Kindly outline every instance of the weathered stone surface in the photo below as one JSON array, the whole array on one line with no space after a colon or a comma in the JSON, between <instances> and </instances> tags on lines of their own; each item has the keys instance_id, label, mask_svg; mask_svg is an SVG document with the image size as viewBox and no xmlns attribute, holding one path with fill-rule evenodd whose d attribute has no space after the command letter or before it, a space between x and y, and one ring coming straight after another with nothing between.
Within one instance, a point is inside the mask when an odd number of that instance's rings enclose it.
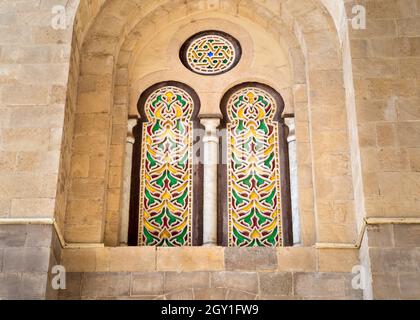
<instances>
[{"instance_id":1,"label":"weathered stone surface","mask_svg":"<svg viewBox=\"0 0 420 320\"><path fill-rule=\"evenodd\" d=\"M321 298L338 297L346 297L346 288L345 279L342 275L338 274L326 273L295 273L294 276L294 285L295 295L302 297L317 297Z\"/></svg>"},{"instance_id":2,"label":"weathered stone surface","mask_svg":"<svg viewBox=\"0 0 420 320\"><path fill-rule=\"evenodd\" d=\"M25 245L26 239L26 225L0 225L0 247L4 248L5 247L21 247Z\"/></svg>"},{"instance_id":3,"label":"weathered stone surface","mask_svg":"<svg viewBox=\"0 0 420 320\"><path fill-rule=\"evenodd\" d=\"M110 297L125 296L129 296L130 292L130 273L84 273L82 281L81 297Z\"/></svg>"},{"instance_id":4,"label":"weathered stone surface","mask_svg":"<svg viewBox=\"0 0 420 320\"><path fill-rule=\"evenodd\" d=\"M165 294L166 300L192 300L194 299L193 290L183 290L185 291L181 291L167 294L166 296Z\"/></svg>"},{"instance_id":5,"label":"weathered stone surface","mask_svg":"<svg viewBox=\"0 0 420 320\"><path fill-rule=\"evenodd\" d=\"M114 272L141 272L152 271L156 270L156 249L152 247L121 247L117 248L111 248L109 253L110 263L109 267L109 271Z\"/></svg>"},{"instance_id":6,"label":"weathered stone surface","mask_svg":"<svg viewBox=\"0 0 420 320\"><path fill-rule=\"evenodd\" d=\"M378 274L373 273L372 276L372 288L373 298L378 300L395 299L400 299L399 288L399 284L398 275L390 273Z\"/></svg>"},{"instance_id":7,"label":"weathered stone surface","mask_svg":"<svg viewBox=\"0 0 420 320\"><path fill-rule=\"evenodd\" d=\"M62 258L61 262L66 268L67 272L94 272L96 269L96 253L95 249L64 249L62 254Z\"/></svg>"},{"instance_id":8,"label":"weathered stone surface","mask_svg":"<svg viewBox=\"0 0 420 320\"><path fill-rule=\"evenodd\" d=\"M409 299L418 300L420 296L420 272L415 272L417 273L405 273L399 274L400 290L402 299ZM386 296L389 300L388 295L392 295L392 294L397 291L392 290L394 291L388 293L390 294L386 295Z\"/></svg>"},{"instance_id":9,"label":"weathered stone surface","mask_svg":"<svg viewBox=\"0 0 420 320\"><path fill-rule=\"evenodd\" d=\"M420 249L404 248L370 248L369 251L371 263L372 272L375 273L409 272L413 272L420 271Z\"/></svg>"},{"instance_id":10,"label":"weathered stone surface","mask_svg":"<svg viewBox=\"0 0 420 320\"><path fill-rule=\"evenodd\" d=\"M165 272L165 292L169 292L174 291L188 289L195 289L210 288L210 274L207 272L184 272L180 273L174 272Z\"/></svg>"},{"instance_id":11,"label":"weathered stone surface","mask_svg":"<svg viewBox=\"0 0 420 320\"><path fill-rule=\"evenodd\" d=\"M36 225L28 225L27 228L27 236L25 244L26 247L41 247L50 248L51 246L53 234L53 227L49 225L48 226Z\"/></svg>"},{"instance_id":12,"label":"weathered stone surface","mask_svg":"<svg viewBox=\"0 0 420 320\"><path fill-rule=\"evenodd\" d=\"M204 289L194 289L194 299L197 300L224 300L226 299L227 289L223 288L208 288Z\"/></svg>"},{"instance_id":13,"label":"weathered stone surface","mask_svg":"<svg viewBox=\"0 0 420 320\"><path fill-rule=\"evenodd\" d=\"M132 278L132 285L131 294L132 296L143 295L162 295L164 292L164 273L158 272L154 273L133 273Z\"/></svg>"},{"instance_id":14,"label":"weathered stone surface","mask_svg":"<svg viewBox=\"0 0 420 320\"><path fill-rule=\"evenodd\" d=\"M22 289L21 294L23 298L28 299L45 299L46 293L47 280L48 276L46 273L24 273L22 277L22 285L21 283Z\"/></svg>"},{"instance_id":15,"label":"weathered stone surface","mask_svg":"<svg viewBox=\"0 0 420 320\"><path fill-rule=\"evenodd\" d=\"M390 224L388 225L372 225L368 226L367 230L369 245L371 247L393 247L394 245L394 234L393 230L394 226Z\"/></svg>"},{"instance_id":16,"label":"weathered stone surface","mask_svg":"<svg viewBox=\"0 0 420 320\"><path fill-rule=\"evenodd\" d=\"M316 249L312 248L307 248L301 247L289 248L286 247L277 249L278 263L278 271L291 272L305 272L316 271L317 265L317 258Z\"/></svg>"},{"instance_id":17,"label":"weathered stone surface","mask_svg":"<svg viewBox=\"0 0 420 320\"><path fill-rule=\"evenodd\" d=\"M219 247L210 248L202 247L165 248L157 248L157 270L160 271L204 271L223 270L223 248Z\"/></svg>"},{"instance_id":18,"label":"weathered stone surface","mask_svg":"<svg viewBox=\"0 0 420 320\"><path fill-rule=\"evenodd\" d=\"M235 290L244 291L250 293L258 293L258 277L257 273L253 272L212 272L211 275L211 288L226 288Z\"/></svg>"},{"instance_id":19,"label":"weathered stone surface","mask_svg":"<svg viewBox=\"0 0 420 320\"><path fill-rule=\"evenodd\" d=\"M259 273L259 283L260 289L259 291L260 295L267 296L271 295L274 296L288 296L293 294L293 288L292 273Z\"/></svg>"},{"instance_id":20,"label":"weathered stone surface","mask_svg":"<svg viewBox=\"0 0 420 320\"><path fill-rule=\"evenodd\" d=\"M79 273L69 272L67 273L66 274L66 289L63 289L59 291L59 299L80 299L81 295L81 289L83 273Z\"/></svg>"},{"instance_id":21,"label":"weathered stone surface","mask_svg":"<svg viewBox=\"0 0 420 320\"><path fill-rule=\"evenodd\" d=\"M395 245L397 247L420 247L420 225L394 225L394 229Z\"/></svg>"},{"instance_id":22,"label":"weathered stone surface","mask_svg":"<svg viewBox=\"0 0 420 320\"><path fill-rule=\"evenodd\" d=\"M0 249L0 274L3 270L3 261L4 249Z\"/></svg>"},{"instance_id":23,"label":"weathered stone surface","mask_svg":"<svg viewBox=\"0 0 420 320\"><path fill-rule=\"evenodd\" d=\"M26 248L23 247L19 248L6 248L4 251L4 272L47 272L49 267L50 249L48 248Z\"/></svg>"},{"instance_id":24,"label":"weathered stone surface","mask_svg":"<svg viewBox=\"0 0 420 320\"><path fill-rule=\"evenodd\" d=\"M226 295L226 300L256 300L256 295L254 294L249 294L251 293L235 290L228 290L227 297Z\"/></svg>"},{"instance_id":25,"label":"weathered stone surface","mask_svg":"<svg viewBox=\"0 0 420 320\"><path fill-rule=\"evenodd\" d=\"M14 273L0 273L0 296L4 299L19 299L21 296L21 283L22 277L20 274Z\"/></svg>"},{"instance_id":26,"label":"weathered stone surface","mask_svg":"<svg viewBox=\"0 0 420 320\"><path fill-rule=\"evenodd\" d=\"M322 249L318 251L318 267L320 272L340 272L351 273L354 266L359 265L359 254L358 250L354 249L341 250L329 249Z\"/></svg>"},{"instance_id":27,"label":"weathered stone surface","mask_svg":"<svg viewBox=\"0 0 420 320\"><path fill-rule=\"evenodd\" d=\"M225 248L225 266L227 270L250 270L248 271L257 270L277 270L277 261L276 250L272 248Z\"/></svg>"}]
</instances>

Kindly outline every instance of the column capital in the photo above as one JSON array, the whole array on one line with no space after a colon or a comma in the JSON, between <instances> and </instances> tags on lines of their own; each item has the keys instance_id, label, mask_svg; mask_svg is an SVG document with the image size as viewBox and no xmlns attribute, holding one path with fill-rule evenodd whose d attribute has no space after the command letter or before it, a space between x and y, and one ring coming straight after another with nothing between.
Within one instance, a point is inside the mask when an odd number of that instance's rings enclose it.
<instances>
[{"instance_id":1,"label":"column capital","mask_svg":"<svg viewBox=\"0 0 420 320\"><path fill-rule=\"evenodd\" d=\"M285 123L289 129L289 133L287 139L288 143L296 141L296 122L295 118L285 118Z\"/></svg>"},{"instance_id":2,"label":"column capital","mask_svg":"<svg viewBox=\"0 0 420 320\"><path fill-rule=\"evenodd\" d=\"M130 118L128 119L127 128L127 138L126 142L132 144L136 143L135 142L135 139L133 131L134 127L136 126L138 122L138 118Z\"/></svg>"},{"instance_id":3,"label":"column capital","mask_svg":"<svg viewBox=\"0 0 420 320\"><path fill-rule=\"evenodd\" d=\"M210 117L204 117L200 119L200 123L204 126L206 131L215 131L220 124L221 121L220 118Z\"/></svg>"}]
</instances>

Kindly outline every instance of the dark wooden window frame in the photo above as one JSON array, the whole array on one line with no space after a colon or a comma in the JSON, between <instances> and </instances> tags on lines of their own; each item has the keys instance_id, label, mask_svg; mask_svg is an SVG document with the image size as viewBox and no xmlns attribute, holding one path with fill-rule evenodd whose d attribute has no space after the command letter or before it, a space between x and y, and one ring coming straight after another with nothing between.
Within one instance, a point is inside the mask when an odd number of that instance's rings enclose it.
<instances>
[{"instance_id":1,"label":"dark wooden window frame","mask_svg":"<svg viewBox=\"0 0 420 320\"><path fill-rule=\"evenodd\" d=\"M201 149L201 143L197 128L202 128L198 116L201 105L199 97L193 89L187 85L183 83L175 81L164 81L151 86L142 93L138 102L138 111L141 117L133 131L135 139L133 150L130 197L129 224L128 246L138 246L138 233L140 198L140 180L141 160L142 132L143 124L147 122L147 118L145 112L145 105L148 98L154 91L167 86L172 86L184 90L192 97L194 105L194 110L191 119L193 123L193 136L194 141L193 154L196 155ZM194 161L193 166L193 212L192 216L193 232L193 237L192 242L193 246L201 246L203 243L203 218L202 214L203 208L203 165L197 161L201 157L193 156Z\"/></svg>"},{"instance_id":2,"label":"dark wooden window frame","mask_svg":"<svg viewBox=\"0 0 420 320\"><path fill-rule=\"evenodd\" d=\"M242 48L239 41L235 38L229 34L222 31L212 30L206 30L208 31L203 31L195 34L189 38L185 42L180 49L179 56L181 61L184 66L192 72L204 76L213 76L220 75L232 70L237 66L240 61L242 57ZM225 38L232 43L234 47L236 52L236 56L234 61L232 65L228 69L215 73L208 74L195 71L188 63L187 51L190 44L198 38L204 36L208 35L217 35Z\"/></svg>"},{"instance_id":3,"label":"dark wooden window frame","mask_svg":"<svg viewBox=\"0 0 420 320\"><path fill-rule=\"evenodd\" d=\"M246 82L235 86L227 91L221 102L221 109L223 116L223 120L220 128L226 130L229 119L227 112L227 105L231 96L238 91L247 87L252 87L261 89L269 93L275 99L277 106L277 110L274 119L279 125L279 149L280 153L281 193L282 197L281 201L282 205L283 246L293 246L293 237L292 214L290 184L290 175L289 154L287 138L289 130L282 116L284 109L284 101L282 97L276 90L269 86L258 82ZM218 173L218 196L219 200L218 207L218 244L224 246L228 246L228 226L227 203L227 159L223 159L223 156L227 151L222 149L227 146L227 142L223 140L226 136L220 138L220 155Z\"/></svg>"}]
</instances>

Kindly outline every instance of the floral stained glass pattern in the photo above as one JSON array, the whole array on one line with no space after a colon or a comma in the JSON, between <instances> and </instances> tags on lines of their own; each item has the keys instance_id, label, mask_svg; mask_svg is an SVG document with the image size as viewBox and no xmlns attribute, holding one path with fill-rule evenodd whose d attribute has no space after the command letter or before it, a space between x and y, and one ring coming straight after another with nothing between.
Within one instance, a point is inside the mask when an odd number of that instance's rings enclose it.
<instances>
[{"instance_id":1,"label":"floral stained glass pattern","mask_svg":"<svg viewBox=\"0 0 420 320\"><path fill-rule=\"evenodd\" d=\"M150 246L188 246L192 244L192 206L193 200L192 189L193 185L192 180L192 137L193 125L191 119L194 108L193 98L185 91L175 86L167 86L153 92L147 100L145 106L145 110L148 121L143 124L140 202L139 233L139 245Z\"/></svg>"},{"instance_id":2,"label":"floral stained glass pattern","mask_svg":"<svg viewBox=\"0 0 420 320\"><path fill-rule=\"evenodd\" d=\"M241 53L240 47L236 40L226 34L218 32L205 32L195 36L184 45L183 49L185 56L183 61L189 69L199 74L206 75L216 75L227 71L233 68L238 63Z\"/></svg>"},{"instance_id":3,"label":"floral stained glass pattern","mask_svg":"<svg viewBox=\"0 0 420 320\"><path fill-rule=\"evenodd\" d=\"M227 105L227 110L229 121L227 126L228 144L228 212L229 234L229 246L251 246L273 247L282 245L282 234L280 173L279 162L280 158L279 151L279 132L278 125L274 120L277 107L275 100L269 93L259 88L248 87L238 91L231 96Z\"/></svg>"}]
</instances>

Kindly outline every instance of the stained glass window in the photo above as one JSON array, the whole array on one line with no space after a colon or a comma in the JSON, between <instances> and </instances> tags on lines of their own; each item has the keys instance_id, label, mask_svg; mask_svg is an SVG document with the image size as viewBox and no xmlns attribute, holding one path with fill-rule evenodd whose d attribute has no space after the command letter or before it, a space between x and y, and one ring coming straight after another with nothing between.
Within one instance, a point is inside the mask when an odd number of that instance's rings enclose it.
<instances>
[{"instance_id":1,"label":"stained glass window","mask_svg":"<svg viewBox=\"0 0 420 320\"><path fill-rule=\"evenodd\" d=\"M189 39L183 46L181 50L181 59L185 66L195 73L206 75L215 75L223 73L235 67L239 61L241 56L241 48L237 40L225 33L216 31L206 31L198 34Z\"/></svg>"},{"instance_id":2,"label":"stained glass window","mask_svg":"<svg viewBox=\"0 0 420 320\"><path fill-rule=\"evenodd\" d=\"M194 109L194 100L188 92L176 86L165 86L156 90L147 98L144 108L148 122L143 123L142 140L142 147L140 187L139 245L150 246L167 246L171 247L192 245L193 180L193 162L192 158L193 128L192 116Z\"/></svg>"},{"instance_id":3,"label":"stained glass window","mask_svg":"<svg viewBox=\"0 0 420 320\"><path fill-rule=\"evenodd\" d=\"M227 184L228 246L252 247L256 246L269 247L282 246L282 239L281 172L280 167L279 124L274 118L278 111L278 107L275 99L270 93L260 88L251 86L239 89L231 94L226 106L226 110L229 122L227 126Z\"/></svg>"}]
</instances>

